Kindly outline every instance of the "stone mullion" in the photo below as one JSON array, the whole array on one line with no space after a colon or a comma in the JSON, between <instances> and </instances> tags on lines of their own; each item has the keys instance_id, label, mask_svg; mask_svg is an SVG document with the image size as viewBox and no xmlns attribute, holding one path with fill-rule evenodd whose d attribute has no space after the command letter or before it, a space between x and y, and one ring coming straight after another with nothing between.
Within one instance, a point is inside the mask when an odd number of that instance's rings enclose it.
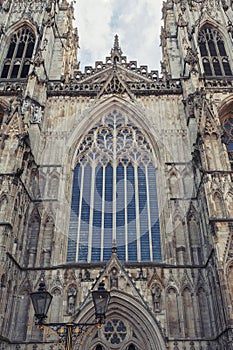
<instances>
[{"instance_id":1,"label":"stone mullion","mask_svg":"<svg viewBox=\"0 0 233 350\"><path fill-rule=\"evenodd\" d=\"M91 262L92 250L92 242L93 228L94 204L95 185L95 164L92 164L91 169L92 169L91 184L90 204L89 226L88 245L88 256L87 261L90 262Z\"/></svg>"},{"instance_id":2,"label":"stone mullion","mask_svg":"<svg viewBox=\"0 0 233 350\"><path fill-rule=\"evenodd\" d=\"M103 261L104 245L104 220L105 202L105 182L106 168L107 167L103 166L103 175L102 182L103 180L102 187L102 210L101 227L101 250L100 261Z\"/></svg>"},{"instance_id":3,"label":"stone mullion","mask_svg":"<svg viewBox=\"0 0 233 350\"><path fill-rule=\"evenodd\" d=\"M77 238L76 255L76 261L78 261L79 257L79 250L80 232L81 221L82 207L83 190L84 182L84 173L85 167L81 166L82 173L81 174L81 183L80 190L79 205L78 222Z\"/></svg>"},{"instance_id":4,"label":"stone mullion","mask_svg":"<svg viewBox=\"0 0 233 350\"><path fill-rule=\"evenodd\" d=\"M127 198L127 194L128 196L127 189L127 167L128 166L124 165L124 183L125 201L125 255L126 253L125 258L126 256L125 260L128 261L128 214L127 205L128 207Z\"/></svg>"},{"instance_id":5,"label":"stone mullion","mask_svg":"<svg viewBox=\"0 0 233 350\"><path fill-rule=\"evenodd\" d=\"M139 206L138 185L138 165L136 164L134 164L134 168L135 186L134 190L135 202L136 227L137 246L137 259L140 263L141 259L141 255L140 236L140 213Z\"/></svg>"},{"instance_id":6,"label":"stone mullion","mask_svg":"<svg viewBox=\"0 0 233 350\"><path fill-rule=\"evenodd\" d=\"M116 125L114 125L113 140L113 161L112 165L113 169L113 182L112 201L113 201L112 206L112 243L115 242L116 242L116 190L117 178L116 174L117 162L117 156L116 152L117 136Z\"/></svg>"},{"instance_id":7,"label":"stone mullion","mask_svg":"<svg viewBox=\"0 0 233 350\"><path fill-rule=\"evenodd\" d=\"M152 238L151 223L151 219L150 202L150 196L149 185L148 172L148 168L146 164L145 169L146 183L147 201L148 220L148 224L149 238L149 242L150 256L150 260L153 261L153 243Z\"/></svg>"}]
</instances>

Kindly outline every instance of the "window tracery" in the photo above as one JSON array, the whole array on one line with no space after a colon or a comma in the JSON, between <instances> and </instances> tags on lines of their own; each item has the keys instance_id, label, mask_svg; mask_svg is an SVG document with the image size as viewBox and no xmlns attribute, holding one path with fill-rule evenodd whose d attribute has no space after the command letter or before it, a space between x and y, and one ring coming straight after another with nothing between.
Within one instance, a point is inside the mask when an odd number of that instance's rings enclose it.
<instances>
[{"instance_id":1,"label":"window tracery","mask_svg":"<svg viewBox=\"0 0 233 350\"><path fill-rule=\"evenodd\" d=\"M104 329L104 333L106 340L112 344L120 344L126 337L127 333L127 329L125 325L121 320L115 319L114 320L108 321Z\"/></svg>"},{"instance_id":2,"label":"window tracery","mask_svg":"<svg viewBox=\"0 0 233 350\"><path fill-rule=\"evenodd\" d=\"M1 74L1 78L15 79L18 78L26 78L28 74L30 65L30 60L33 54L35 42L35 37L31 30L25 27L22 27L15 33L11 36L9 45L5 60L4 59L3 69Z\"/></svg>"},{"instance_id":3,"label":"window tracery","mask_svg":"<svg viewBox=\"0 0 233 350\"><path fill-rule=\"evenodd\" d=\"M206 76L231 76L232 74L231 68L229 62L223 39L219 31L209 25L205 25L199 33L198 39L199 47L202 59L204 70Z\"/></svg>"},{"instance_id":4,"label":"window tracery","mask_svg":"<svg viewBox=\"0 0 233 350\"><path fill-rule=\"evenodd\" d=\"M81 141L77 154L77 164L74 171L73 189L70 222L67 261L93 262L109 260L114 241L117 245L117 250L119 258L124 261L161 261L160 235L156 181L156 170L155 161L151 147L140 129L132 123L128 117L115 110L102 118L101 122L95 125Z\"/></svg>"}]
</instances>

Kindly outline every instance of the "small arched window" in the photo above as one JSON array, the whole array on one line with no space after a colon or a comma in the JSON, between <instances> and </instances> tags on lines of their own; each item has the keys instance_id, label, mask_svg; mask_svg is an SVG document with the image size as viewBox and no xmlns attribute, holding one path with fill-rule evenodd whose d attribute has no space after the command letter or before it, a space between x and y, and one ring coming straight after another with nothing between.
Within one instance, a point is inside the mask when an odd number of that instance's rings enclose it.
<instances>
[{"instance_id":1,"label":"small arched window","mask_svg":"<svg viewBox=\"0 0 233 350\"><path fill-rule=\"evenodd\" d=\"M26 78L28 74L30 65L30 60L32 56L34 49L35 41L35 37L32 31L26 27L22 27L15 33L11 36L8 49L3 65L3 69L1 73L1 78L12 79Z\"/></svg>"},{"instance_id":2,"label":"small arched window","mask_svg":"<svg viewBox=\"0 0 233 350\"><path fill-rule=\"evenodd\" d=\"M225 47L223 39L219 31L209 25L205 25L199 33L198 39L199 47L202 59L204 70L206 76L231 76L232 73Z\"/></svg>"}]
</instances>

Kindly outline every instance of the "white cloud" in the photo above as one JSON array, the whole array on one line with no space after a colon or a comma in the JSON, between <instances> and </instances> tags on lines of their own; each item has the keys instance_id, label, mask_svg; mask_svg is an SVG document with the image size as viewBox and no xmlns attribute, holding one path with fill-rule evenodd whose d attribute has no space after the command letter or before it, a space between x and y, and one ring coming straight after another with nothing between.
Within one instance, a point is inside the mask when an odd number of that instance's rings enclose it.
<instances>
[{"instance_id":1,"label":"white cloud","mask_svg":"<svg viewBox=\"0 0 233 350\"><path fill-rule=\"evenodd\" d=\"M95 61L105 61L105 57L108 56L113 45L114 35L118 33L120 41L120 45L124 54L128 57L128 60L137 60L140 65L148 65L150 69L160 69L161 51L160 46L160 36L161 18L162 0L78 0L75 9L76 24L78 28L80 40L80 47L78 59L80 60L82 70L85 65L94 65Z\"/></svg>"}]
</instances>

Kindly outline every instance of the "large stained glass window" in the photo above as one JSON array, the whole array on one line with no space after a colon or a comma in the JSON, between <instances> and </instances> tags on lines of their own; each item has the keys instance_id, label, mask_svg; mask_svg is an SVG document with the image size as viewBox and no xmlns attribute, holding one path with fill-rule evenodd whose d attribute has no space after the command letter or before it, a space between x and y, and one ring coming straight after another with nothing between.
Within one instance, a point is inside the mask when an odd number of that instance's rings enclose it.
<instances>
[{"instance_id":1,"label":"large stained glass window","mask_svg":"<svg viewBox=\"0 0 233 350\"><path fill-rule=\"evenodd\" d=\"M117 246L117 252L120 260L134 262L149 261L161 261L160 231L156 182L156 170L155 161L152 150L146 138L139 128L133 124L130 118L115 110L93 127L87 135L82 138L77 154L73 185L67 258L67 262L99 262L106 261L110 258L113 244Z\"/></svg>"}]
</instances>

